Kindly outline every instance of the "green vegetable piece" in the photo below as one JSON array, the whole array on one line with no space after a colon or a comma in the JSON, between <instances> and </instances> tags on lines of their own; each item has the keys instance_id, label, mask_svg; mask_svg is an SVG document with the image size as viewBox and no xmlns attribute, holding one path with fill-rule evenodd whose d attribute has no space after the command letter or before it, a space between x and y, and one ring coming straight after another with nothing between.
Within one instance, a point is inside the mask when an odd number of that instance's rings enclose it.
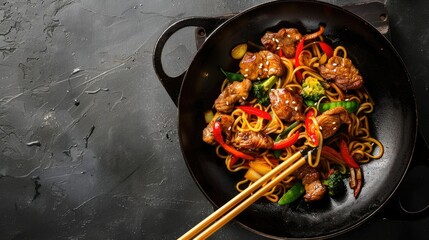
<instances>
[{"instance_id":1,"label":"green vegetable piece","mask_svg":"<svg viewBox=\"0 0 429 240\"><path fill-rule=\"evenodd\" d=\"M323 112L336 107L343 107L350 113L356 112L359 108L359 103L356 101L339 101L337 102L333 102L321 103L319 106L319 111Z\"/></svg>"},{"instance_id":2,"label":"green vegetable piece","mask_svg":"<svg viewBox=\"0 0 429 240\"><path fill-rule=\"evenodd\" d=\"M276 137L275 142L279 141L284 138L287 134L299 124L299 121L295 121L295 122L290 125L290 126L285 129ZM281 150L274 150L273 153L274 157L277 159L279 158L281 154Z\"/></svg>"},{"instance_id":3,"label":"green vegetable piece","mask_svg":"<svg viewBox=\"0 0 429 240\"><path fill-rule=\"evenodd\" d=\"M229 81L230 82L238 81L241 82L244 78L244 76L242 74L230 72L226 71L221 68L220 69L221 71L226 77Z\"/></svg>"},{"instance_id":4,"label":"green vegetable piece","mask_svg":"<svg viewBox=\"0 0 429 240\"><path fill-rule=\"evenodd\" d=\"M279 141L285 137L286 137L289 132L296 127L300 122L298 121L296 121L293 123L285 129L276 137L275 142Z\"/></svg>"},{"instance_id":5,"label":"green vegetable piece","mask_svg":"<svg viewBox=\"0 0 429 240\"><path fill-rule=\"evenodd\" d=\"M319 100L321 97L325 95L325 90L321 83L320 83L318 79L315 78L310 76L306 78L303 82L302 87L302 95L305 100L310 100L315 102Z\"/></svg>"},{"instance_id":6,"label":"green vegetable piece","mask_svg":"<svg viewBox=\"0 0 429 240\"><path fill-rule=\"evenodd\" d=\"M274 149L273 154L276 159L279 159L282 151L280 150L275 150Z\"/></svg>"},{"instance_id":7,"label":"green vegetable piece","mask_svg":"<svg viewBox=\"0 0 429 240\"><path fill-rule=\"evenodd\" d=\"M258 100L259 103L265 106L268 106L270 103L269 95L269 91L274 85L277 82L278 78L278 77L274 75L263 81L259 81L254 83L253 86L253 93Z\"/></svg>"},{"instance_id":8,"label":"green vegetable piece","mask_svg":"<svg viewBox=\"0 0 429 240\"><path fill-rule=\"evenodd\" d=\"M322 181L322 184L326 186L327 186L329 195L334 198L344 194L345 190L345 185L343 181L344 175L337 171L333 173L328 177L328 178Z\"/></svg>"},{"instance_id":9,"label":"green vegetable piece","mask_svg":"<svg viewBox=\"0 0 429 240\"><path fill-rule=\"evenodd\" d=\"M289 204L295 201L305 193L305 189L303 184L300 182L296 182L289 190L285 192L283 196L279 199L278 204L280 205L284 205Z\"/></svg>"},{"instance_id":10,"label":"green vegetable piece","mask_svg":"<svg viewBox=\"0 0 429 240\"><path fill-rule=\"evenodd\" d=\"M316 102L315 102L311 100L305 100L304 98L304 103L309 107L316 107Z\"/></svg>"}]
</instances>

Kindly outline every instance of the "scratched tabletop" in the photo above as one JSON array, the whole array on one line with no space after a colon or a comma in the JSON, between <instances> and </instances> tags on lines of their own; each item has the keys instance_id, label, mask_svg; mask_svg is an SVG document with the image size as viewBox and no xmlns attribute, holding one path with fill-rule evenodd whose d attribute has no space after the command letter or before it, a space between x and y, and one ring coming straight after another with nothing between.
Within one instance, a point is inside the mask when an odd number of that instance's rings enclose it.
<instances>
[{"instance_id":1,"label":"scratched tabletop","mask_svg":"<svg viewBox=\"0 0 429 240\"><path fill-rule=\"evenodd\" d=\"M188 16L215 16L239 12L264 1L249 0L243 1L215 0L209 1L187 0L169 1L119 0L0 0L0 239L175 239L212 212L213 208L197 187L187 169L181 153L177 129L177 109L155 74L152 63L153 48L160 34L173 22ZM429 16L424 0L410 2L404 1L385 1L390 17L392 41L408 67L416 92L421 119L428 119L429 111L424 104L428 96L429 36ZM393 221L376 217L357 229L345 235L340 239L377 238L387 236L391 239L400 239L405 236L417 239L428 233L429 218L413 222ZM165 50L166 70L174 76L185 71L196 51L193 29L184 29L172 37ZM231 222L214 235L212 239L265 239L248 231L235 222ZM355 3L355 1L328 1L335 4ZM421 129L425 136L429 136L428 126L424 125Z\"/></svg>"}]
</instances>

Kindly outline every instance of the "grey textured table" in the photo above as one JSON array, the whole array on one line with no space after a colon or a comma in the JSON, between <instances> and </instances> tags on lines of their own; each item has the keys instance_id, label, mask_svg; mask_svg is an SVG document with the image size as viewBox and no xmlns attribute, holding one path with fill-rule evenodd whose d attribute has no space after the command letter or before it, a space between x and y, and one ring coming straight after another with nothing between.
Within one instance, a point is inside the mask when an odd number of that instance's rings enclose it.
<instances>
[{"instance_id":1,"label":"grey textured table","mask_svg":"<svg viewBox=\"0 0 429 240\"><path fill-rule=\"evenodd\" d=\"M263 1L239 1L217 0L203 2L195 0L166 1L68 0L27 1L9 0L0 2L0 151L0 239L175 239L214 210L194 183L182 157L177 134L177 109L155 75L151 58L154 45L161 32L174 21L187 16L212 16L239 12ZM421 130L424 136L429 137L429 110L426 106L429 86L428 73L429 59L426 54L429 49L429 11L424 1L389 1L385 2L389 13L392 41L405 61L415 88L420 115ZM429 234L429 218L412 221L389 220L380 215L338 239L404 239L421 239ZM165 58L168 72L176 76L186 69L196 51L194 42L189 40L194 34L193 29L184 29L172 38L166 48ZM264 239L231 222L214 235L212 239ZM335 4L357 3L350 1L328 1Z\"/></svg>"}]
</instances>

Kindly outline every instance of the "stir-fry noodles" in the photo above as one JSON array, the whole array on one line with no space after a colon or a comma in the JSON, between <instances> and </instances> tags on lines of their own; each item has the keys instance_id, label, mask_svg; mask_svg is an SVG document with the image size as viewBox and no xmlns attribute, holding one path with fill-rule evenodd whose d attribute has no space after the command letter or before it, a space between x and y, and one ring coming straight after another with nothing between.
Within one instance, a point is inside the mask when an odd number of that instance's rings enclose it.
<instances>
[{"instance_id":1,"label":"stir-fry noodles","mask_svg":"<svg viewBox=\"0 0 429 240\"><path fill-rule=\"evenodd\" d=\"M206 143L214 145L217 156L223 159L228 170L243 175L243 179L236 184L237 191L241 191L296 152L311 147L317 148L307 156L307 163L284 180L265 195L268 200L282 204L290 203L302 196L308 202L319 200L326 195L333 197L343 194L345 189L344 183L347 178L356 198L359 194L363 183L363 178L360 165L383 156L383 145L370 134L368 115L374 110L374 103L363 84L364 80L350 59L344 46L332 46L324 41L323 33L325 28L321 25L318 31L305 35L293 28L283 28L276 32L266 32L261 39L262 45L252 51L249 44L241 44L232 50L232 56L240 60L238 72L231 72L221 69L226 76L219 94L212 108L206 112L207 127L203 131L203 139Z\"/></svg>"}]
</instances>

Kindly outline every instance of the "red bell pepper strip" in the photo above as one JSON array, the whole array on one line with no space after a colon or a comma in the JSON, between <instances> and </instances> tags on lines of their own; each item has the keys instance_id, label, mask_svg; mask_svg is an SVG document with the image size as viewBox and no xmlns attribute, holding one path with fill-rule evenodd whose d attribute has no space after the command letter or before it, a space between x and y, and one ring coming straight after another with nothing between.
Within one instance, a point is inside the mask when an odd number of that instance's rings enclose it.
<instances>
[{"instance_id":1,"label":"red bell pepper strip","mask_svg":"<svg viewBox=\"0 0 429 240\"><path fill-rule=\"evenodd\" d=\"M226 151L234 156L248 160L253 160L254 158L253 156L249 155L246 154L237 150L233 147L225 143L221 145Z\"/></svg>"},{"instance_id":2,"label":"red bell pepper strip","mask_svg":"<svg viewBox=\"0 0 429 240\"><path fill-rule=\"evenodd\" d=\"M304 81L303 80L303 76L301 72L299 71L297 71L296 74L297 80L300 82Z\"/></svg>"},{"instance_id":3,"label":"red bell pepper strip","mask_svg":"<svg viewBox=\"0 0 429 240\"><path fill-rule=\"evenodd\" d=\"M343 139L341 139L340 142L340 152L343 159L349 167L351 167L357 169L359 168L359 166L355 161L351 155L348 148L346 141Z\"/></svg>"},{"instance_id":4,"label":"red bell pepper strip","mask_svg":"<svg viewBox=\"0 0 429 240\"><path fill-rule=\"evenodd\" d=\"M299 62L299 56L303 50L304 48L304 44L305 38L303 37L298 44L296 48L295 55L295 67L298 67L300 65Z\"/></svg>"},{"instance_id":5,"label":"red bell pepper strip","mask_svg":"<svg viewBox=\"0 0 429 240\"><path fill-rule=\"evenodd\" d=\"M299 56L303 50L304 48L304 43L305 39L304 36L298 44L296 48L295 55L295 68L299 67L300 65L299 60ZM299 71L297 71L296 74L297 79L300 81L302 81L303 77L301 72Z\"/></svg>"},{"instance_id":6,"label":"red bell pepper strip","mask_svg":"<svg viewBox=\"0 0 429 240\"><path fill-rule=\"evenodd\" d=\"M299 135L299 133L297 130L293 135L286 139L283 139L277 142L275 142L272 148L273 150L277 150L284 149L284 148L292 146L298 139Z\"/></svg>"},{"instance_id":7,"label":"red bell pepper strip","mask_svg":"<svg viewBox=\"0 0 429 240\"><path fill-rule=\"evenodd\" d=\"M229 153L236 157L245 159L250 160L254 159L254 157L250 155L248 155L235 149L234 147L230 146L224 142L223 137L221 131L221 127L220 122L216 121L213 127L213 134L215 141L216 141Z\"/></svg>"},{"instance_id":8,"label":"red bell pepper strip","mask_svg":"<svg viewBox=\"0 0 429 240\"><path fill-rule=\"evenodd\" d=\"M279 161L277 159L273 158L269 158L268 161L270 161L270 163L276 166L279 165Z\"/></svg>"},{"instance_id":9,"label":"red bell pepper strip","mask_svg":"<svg viewBox=\"0 0 429 240\"><path fill-rule=\"evenodd\" d=\"M230 160L229 165L230 169L233 165L235 165L239 159L238 157L233 155Z\"/></svg>"},{"instance_id":10,"label":"red bell pepper strip","mask_svg":"<svg viewBox=\"0 0 429 240\"><path fill-rule=\"evenodd\" d=\"M245 113L255 115L262 118L267 120L271 120L272 118L272 116L267 112L262 110L255 107L249 106L237 106L237 108L243 110Z\"/></svg>"},{"instance_id":11,"label":"red bell pepper strip","mask_svg":"<svg viewBox=\"0 0 429 240\"><path fill-rule=\"evenodd\" d=\"M307 133L310 137L314 144L317 145L319 144L319 140L315 129L315 126L311 118L313 118L315 115L315 111L312 107L307 113L305 119L305 126Z\"/></svg>"},{"instance_id":12,"label":"red bell pepper strip","mask_svg":"<svg viewBox=\"0 0 429 240\"><path fill-rule=\"evenodd\" d=\"M219 143L220 145L225 144L223 138L221 131L221 127L220 122L216 120L213 126L213 134L215 141Z\"/></svg>"},{"instance_id":13,"label":"red bell pepper strip","mask_svg":"<svg viewBox=\"0 0 429 240\"><path fill-rule=\"evenodd\" d=\"M325 54L326 54L328 59L332 57L333 56L333 52L334 52L331 46L330 46L326 43L324 42L320 42L318 43L321 48Z\"/></svg>"},{"instance_id":14,"label":"red bell pepper strip","mask_svg":"<svg viewBox=\"0 0 429 240\"><path fill-rule=\"evenodd\" d=\"M279 49L278 52L278 56L280 57L284 57L284 55L282 49Z\"/></svg>"},{"instance_id":15,"label":"red bell pepper strip","mask_svg":"<svg viewBox=\"0 0 429 240\"><path fill-rule=\"evenodd\" d=\"M324 155L330 158L336 159L337 160L342 161L343 157L334 149L332 147L328 146L326 146L326 145L322 147L322 155Z\"/></svg>"}]
</instances>

